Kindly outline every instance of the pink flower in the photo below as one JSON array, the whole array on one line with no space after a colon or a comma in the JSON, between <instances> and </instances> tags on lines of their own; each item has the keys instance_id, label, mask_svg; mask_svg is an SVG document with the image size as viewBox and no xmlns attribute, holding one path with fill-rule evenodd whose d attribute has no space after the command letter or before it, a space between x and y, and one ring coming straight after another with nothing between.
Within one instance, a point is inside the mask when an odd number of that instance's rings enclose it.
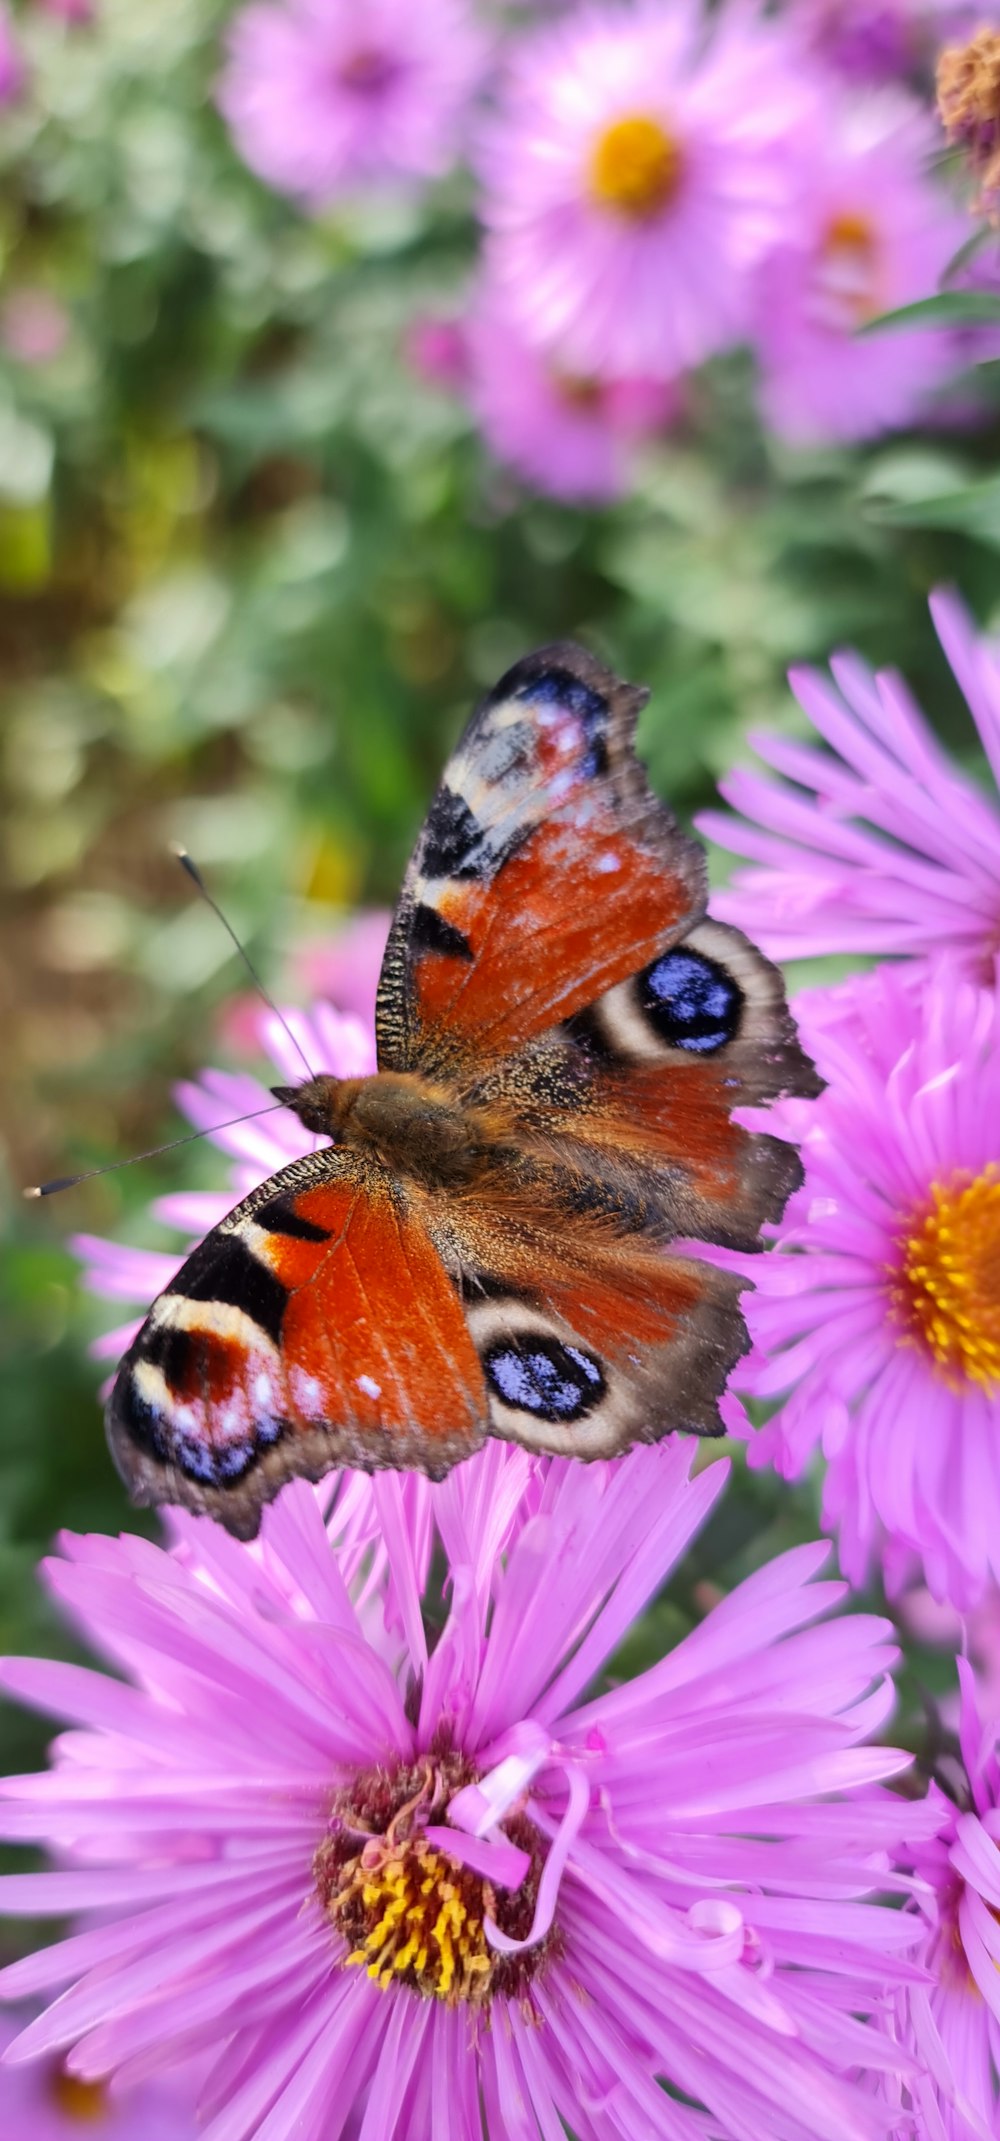
<instances>
[{"instance_id":1,"label":"pink flower","mask_svg":"<svg viewBox=\"0 0 1000 2141\"><path fill-rule=\"evenodd\" d=\"M326 932L320 938L302 943L294 955L294 970L308 994L322 996L373 1030L377 986L391 919L389 910L371 909L350 916L339 930Z\"/></svg>"},{"instance_id":2,"label":"pink flower","mask_svg":"<svg viewBox=\"0 0 1000 2141\"><path fill-rule=\"evenodd\" d=\"M1000 1588L992 1587L966 1616L959 1615L952 1607L934 1600L924 1586L903 1591L894 1608L897 1621L916 1642L943 1650L954 1656L965 1642L977 1677L981 1702L988 1716L1000 1719ZM958 1694L943 1697L939 1706L942 1718L950 1725L958 1716Z\"/></svg>"},{"instance_id":3,"label":"pink flower","mask_svg":"<svg viewBox=\"0 0 1000 2141\"><path fill-rule=\"evenodd\" d=\"M19 2067L0 2062L0 2129L5 2141L195 2141L194 2092L178 2080L148 2082L125 2093L112 2092L100 2083L84 2081L68 2072L62 2060L53 2057ZM6 2049L30 2017L0 2016L0 2053Z\"/></svg>"},{"instance_id":4,"label":"pink flower","mask_svg":"<svg viewBox=\"0 0 1000 2141\"><path fill-rule=\"evenodd\" d=\"M474 313L467 330L470 369L469 400L488 444L497 457L536 488L571 502L604 503L620 495L628 485L630 456L638 442L665 427L680 405L677 390L661 380L583 378L560 366L557 354L535 350L506 318L502 307L486 297Z\"/></svg>"},{"instance_id":5,"label":"pink flower","mask_svg":"<svg viewBox=\"0 0 1000 2141\"><path fill-rule=\"evenodd\" d=\"M464 0L365 0L361 9L351 0L254 0L234 16L228 35L228 56L217 97L245 162L268 183L316 210L356 186L381 181L423 181L442 174L455 157L465 113L483 69L486 47Z\"/></svg>"},{"instance_id":6,"label":"pink flower","mask_svg":"<svg viewBox=\"0 0 1000 2141\"><path fill-rule=\"evenodd\" d=\"M88 25L93 21L95 12L93 0L35 0L35 5L43 12L72 25Z\"/></svg>"},{"instance_id":7,"label":"pink flower","mask_svg":"<svg viewBox=\"0 0 1000 2141\"><path fill-rule=\"evenodd\" d=\"M843 1567L859 1583L883 1532L921 1557L933 1594L964 1608L1000 1576L1000 1072L1000 992L963 978L942 961L917 988L909 971L886 967L842 987L818 1017L805 997L795 1005L803 1041L829 1086L817 1101L782 1103L768 1119L772 1129L800 1140L805 1176L777 1235L781 1253L754 1260L755 1291L743 1301L755 1352L737 1372L736 1386L781 1408L750 1444L751 1465L772 1462L786 1478L800 1475L818 1449L827 1458L823 1521L838 1532Z\"/></svg>"},{"instance_id":8,"label":"pink flower","mask_svg":"<svg viewBox=\"0 0 1000 2141\"><path fill-rule=\"evenodd\" d=\"M917 2057L920 2069L905 2098L921 2116L920 2133L947 2141L990 2141L1000 2128L1000 1712L982 1715L973 1672L964 1660L957 1661L962 1690L959 1735L960 1761L949 1764L948 1789L933 1781L929 1800L940 1821L936 1837L913 1852L910 1862L925 1885L924 1904L930 1926L920 1958L930 1976L930 1984L914 1986L901 1996L902 2036Z\"/></svg>"},{"instance_id":9,"label":"pink flower","mask_svg":"<svg viewBox=\"0 0 1000 2141\"><path fill-rule=\"evenodd\" d=\"M420 315L410 322L404 338L403 354L412 371L425 382L446 392L457 393L465 387L468 373L468 351L464 326L458 319L431 315Z\"/></svg>"},{"instance_id":10,"label":"pink flower","mask_svg":"<svg viewBox=\"0 0 1000 2141\"><path fill-rule=\"evenodd\" d=\"M762 371L761 397L766 420L778 434L795 443L867 438L909 422L927 405L928 397L957 369L955 344L941 329L911 329L861 338L857 332L869 319L935 293L944 271L968 235L965 221L927 171L934 142L926 114L893 93L831 96L828 87L817 105L817 124L800 136L794 191L781 237L759 269L754 333Z\"/></svg>"},{"instance_id":11,"label":"pink flower","mask_svg":"<svg viewBox=\"0 0 1000 2141\"><path fill-rule=\"evenodd\" d=\"M43 287L23 285L11 290L0 307L0 344L17 361L31 367L50 362L60 354L66 343L70 329L69 317L63 305Z\"/></svg>"},{"instance_id":12,"label":"pink flower","mask_svg":"<svg viewBox=\"0 0 1000 2141\"><path fill-rule=\"evenodd\" d=\"M996 12L995 0L977 9L971 0L796 0L792 13L792 26L802 34L807 50L831 64L850 81L876 83L915 74L928 68L940 43L967 24L969 31Z\"/></svg>"},{"instance_id":13,"label":"pink flower","mask_svg":"<svg viewBox=\"0 0 1000 2141\"><path fill-rule=\"evenodd\" d=\"M641 0L629 7L586 7L526 37L514 48L500 108L486 133L481 158L491 274L509 317L531 343L557 351L559 364L574 375L671 378L743 332L747 317L748 267L777 227L785 194L787 153L780 139L802 107L780 32L742 17L722 20L708 40L704 16L688 1Z\"/></svg>"},{"instance_id":14,"label":"pink flower","mask_svg":"<svg viewBox=\"0 0 1000 2141\"><path fill-rule=\"evenodd\" d=\"M345 1548L339 1499L325 1528L316 1492L296 1482L265 1513L260 1541L242 1548L205 1520L174 1516L172 1553L138 1539L68 1538L47 1576L57 1598L118 1677L46 1661L8 1660L0 1673L5 1691L69 1721L49 1774L0 1784L0 1833L55 1849L58 1870L3 1878L0 1905L29 1914L98 1913L90 1928L5 1970L5 1996L67 1988L7 2054L19 2061L69 2050L68 2070L87 2078L214 2058L202 2101L207 2141L333 2141L348 2128L369 2141L555 2136L563 2120L582 2141L760 2141L878 2141L886 2126L876 2098L853 2077L896 2073L904 2056L868 2018L907 1977L917 1919L878 1901L904 1885L884 1870L924 1813L879 1788L908 1758L872 1744L893 1705L887 1624L864 1616L822 1620L844 1587L811 1584L824 1550L801 1547L753 1575L652 1669L595 1694L603 1669L717 1498L723 1467L690 1478L690 1449L666 1444L590 1468L491 1447L426 1493L446 1563L425 1605L412 1524L397 1475L350 1483L376 1513L391 1581L366 1582L357 1540Z\"/></svg>"},{"instance_id":15,"label":"pink flower","mask_svg":"<svg viewBox=\"0 0 1000 2141\"><path fill-rule=\"evenodd\" d=\"M18 102L25 88L27 79L27 68L17 39L13 22L4 0L0 0L0 109Z\"/></svg>"},{"instance_id":16,"label":"pink flower","mask_svg":"<svg viewBox=\"0 0 1000 2141\"><path fill-rule=\"evenodd\" d=\"M791 672L794 694L831 750L830 754L785 738L755 736L755 748L781 779L738 770L721 783L722 793L744 819L708 811L697 820L703 833L754 863L712 900L713 913L744 926L777 960L843 952L922 954L941 950L985 973L1000 945L1000 805L950 763L898 675L873 676L856 656L845 653L832 662L834 686L812 670ZM956 596L939 592L930 602L939 637L969 706L995 779L1000 782L1000 660L992 644L978 636Z\"/></svg>"}]
</instances>

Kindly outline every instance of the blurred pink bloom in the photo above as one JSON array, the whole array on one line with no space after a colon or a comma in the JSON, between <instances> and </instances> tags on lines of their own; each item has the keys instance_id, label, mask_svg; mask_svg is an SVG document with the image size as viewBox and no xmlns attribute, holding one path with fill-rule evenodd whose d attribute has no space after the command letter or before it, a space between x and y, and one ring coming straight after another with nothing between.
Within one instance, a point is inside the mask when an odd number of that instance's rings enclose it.
<instances>
[{"instance_id":1,"label":"blurred pink bloom","mask_svg":"<svg viewBox=\"0 0 1000 2141\"><path fill-rule=\"evenodd\" d=\"M631 452L639 441L664 428L679 408L677 387L657 379L585 379L561 368L555 354L534 350L504 316L503 308L487 298L475 311L468 327L470 374L469 400L488 444L497 457L533 486L568 501L602 503L619 496L627 487Z\"/></svg>"},{"instance_id":2,"label":"blurred pink bloom","mask_svg":"<svg viewBox=\"0 0 1000 2141\"><path fill-rule=\"evenodd\" d=\"M339 929L325 932L321 938L300 945L294 957L295 973L308 994L322 997L373 1031L377 986L391 919L388 909L363 910L348 918Z\"/></svg>"},{"instance_id":3,"label":"blurred pink bloom","mask_svg":"<svg viewBox=\"0 0 1000 2141\"><path fill-rule=\"evenodd\" d=\"M17 39L14 23L4 0L0 0L0 108L16 103L20 98L27 82L27 67Z\"/></svg>"},{"instance_id":4,"label":"blurred pink bloom","mask_svg":"<svg viewBox=\"0 0 1000 2141\"><path fill-rule=\"evenodd\" d=\"M12 2066L0 2062L0 2132L6 2141L93 2141L196 2141L193 2090L186 2091L179 2080L162 2078L121 2093L71 2076L61 2059L51 2057L28 2065ZM0 2053L4 2051L29 2021L29 2016L0 2015Z\"/></svg>"},{"instance_id":5,"label":"blurred pink bloom","mask_svg":"<svg viewBox=\"0 0 1000 2141\"><path fill-rule=\"evenodd\" d=\"M359 183L426 180L442 174L455 159L468 105L483 71L487 46L464 0L365 0L362 8L353 0L254 0L234 16L228 30L228 57L218 89L218 103L246 163L265 181L317 210Z\"/></svg>"},{"instance_id":6,"label":"blurred pink bloom","mask_svg":"<svg viewBox=\"0 0 1000 2141\"><path fill-rule=\"evenodd\" d=\"M927 171L935 140L925 113L893 92L831 94L828 88L817 106L817 124L800 137L796 177L781 237L762 263L757 280L754 334L762 372L761 397L765 418L775 431L794 444L867 438L910 422L926 407L929 397L957 368L956 346L948 332L936 328L910 329L863 337L857 331L877 315L935 294L945 269L968 236L967 221Z\"/></svg>"},{"instance_id":7,"label":"blurred pink bloom","mask_svg":"<svg viewBox=\"0 0 1000 2141\"><path fill-rule=\"evenodd\" d=\"M697 820L701 832L753 863L712 899L712 912L747 929L774 959L803 958L838 952L923 954L941 950L985 974L1000 947L1000 805L949 761L900 677L889 671L874 677L856 655L844 654L832 661L834 684L813 670L792 671L793 691L831 752L773 735L752 736L754 746L780 779L737 770L719 785L742 819L707 811ZM1000 653L975 628L956 596L939 591L930 602L939 637L970 708L994 779L1000 783Z\"/></svg>"},{"instance_id":8,"label":"blurred pink bloom","mask_svg":"<svg viewBox=\"0 0 1000 2141\"><path fill-rule=\"evenodd\" d=\"M688 1L639 0L633 7L588 6L520 40L513 48L499 111L486 128L480 158L491 273L508 315L531 343L558 351L560 365L576 375L671 378L743 332L747 321L747 269L780 226L788 179L785 136L803 105L780 32L742 14L720 19L709 37L703 15Z\"/></svg>"},{"instance_id":9,"label":"blurred pink bloom","mask_svg":"<svg viewBox=\"0 0 1000 2141\"><path fill-rule=\"evenodd\" d=\"M94 20L95 12L94 0L34 0L34 4L42 12L73 25L88 25Z\"/></svg>"},{"instance_id":10,"label":"blurred pink bloom","mask_svg":"<svg viewBox=\"0 0 1000 2141\"><path fill-rule=\"evenodd\" d=\"M793 0L792 25L802 35L807 51L832 65L851 82L877 83L914 75L931 67L939 44L997 16L996 0L989 0L977 9L974 0Z\"/></svg>"},{"instance_id":11,"label":"blurred pink bloom","mask_svg":"<svg viewBox=\"0 0 1000 2141\"><path fill-rule=\"evenodd\" d=\"M454 393L459 392L466 383L468 368L467 339L463 323L455 319L425 315L416 318L409 323L404 340L404 355L412 370L429 384Z\"/></svg>"},{"instance_id":12,"label":"blurred pink bloom","mask_svg":"<svg viewBox=\"0 0 1000 2141\"><path fill-rule=\"evenodd\" d=\"M64 306L43 287L21 286L10 291L0 307L0 345L19 362L29 366L44 364L58 356L64 347L69 333L70 321Z\"/></svg>"},{"instance_id":13,"label":"blurred pink bloom","mask_svg":"<svg viewBox=\"0 0 1000 2141\"><path fill-rule=\"evenodd\" d=\"M207 2141L334 2141L348 2129L363 2140L552 2141L564 2121L582 2141L759 2141L882 2141L886 2121L866 2078L897 2071L899 2052L871 2017L906 1979L919 1920L879 1901L903 1885L885 1870L910 1839L932 1833L922 1809L879 1787L909 1759L874 1743L893 1706L887 1624L862 1615L824 1620L845 1589L813 1582L824 1549L803 1546L754 1574L648 1672L589 1691L718 1498L724 1467L690 1478L690 1447L667 1443L589 1468L491 1447L426 1492L445 1559L445 1624L429 1643L404 1484L392 1473L342 1489L377 1514L390 1576L366 1586L357 1533L347 1547L338 1497L325 1528L317 1493L296 1482L265 1513L259 1542L243 1548L205 1520L173 1516L174 1553L135 1538L67 1538L47 1574L56 1598L119 1677L40 1660L7 1660L0 1675L6 1693L67 1719L50 1774L0 1783L0 1833L55 1848L58 1870L4 1877L0 1905L29 1915L95 1911L93 1927L2 1972L3 1995L68 1988L16 2042L17 2061L69 2049L68 2068L86 2078L215 2057L202 2097Z\"/></svg>"},{"instance_id":14,"label":"blurred pink bloom","mask_svg":"<svg viewBox=\"0 0 1000 2141\"><path fill-rule=\"evenodd\" d=\"M852 1582L861 1583L883 1533L920 1556L933 1594L965 1609L1000 1573L1000 991L975 985L943 961L928 967L919 990L907 970L884 967L839 989L840 1017L812 1017L807 998L795 1004L802 1040L829 1085L818 1100L782 1102L767 1118L771 1130L799 1140L806 1177L777 1232L779 1250L746 1266L757 1287L743 1302L754 1350L733 1378L736 1389L781 1405L765 1428L747 1433L751 1466L773 1463L784 1477L799 1477L819 1449L827 1460L823 1521L838 1533L842 1565Z\"/></svg>"},{"instance_id":15,"label":"blurred pink bloom","mask_svg":"<svg viewBox=\"0 0 1000 2141\"><path fill-rule=\"evenodd\" d=\"M908 2100L921 2119L918 2132L933 2141L991 2141L1000 2129L1000 1711L985 1709L970 1666L960 1659L961 1699L959 1726L961 1760L951 1793L932 1781L928 1803L940 1820L936 1838L917 1847L909 1861L925 1886L925 1907L930 1926L920 1960L930 1974L930 1984L912 1986L897 2003L905 2019L900 2034L921 2063Z\"/></svg>"},{"instance_id":16,"label":"blurred pink bloom","mask_svg":"<svg viewBox=\"0 0 1000 2141\"><path fill-rule=\"evenodd\" d=\"M981 1707L986 1716L1000 1720L1000 1587L989 1588L979 1603L963 1616L948 1604L934 1600L925 1586L903 1591L894 1608L898 1623L920 1644L957 1653L965 1643L977 1677ZM941 1699L941 1715L949 1725L958 1720L958 1696Z\"/></svg>"}]
</instances>

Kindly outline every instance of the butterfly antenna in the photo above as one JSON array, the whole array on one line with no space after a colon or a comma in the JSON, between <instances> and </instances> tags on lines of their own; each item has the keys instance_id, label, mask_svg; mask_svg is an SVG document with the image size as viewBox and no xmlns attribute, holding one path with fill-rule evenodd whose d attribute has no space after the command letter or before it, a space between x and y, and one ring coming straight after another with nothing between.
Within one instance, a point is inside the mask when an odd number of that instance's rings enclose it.
<instances>
[{"instance_id":1,"label":"butterfly antenna","mask_svg":"<svg viewBox=\"0 0 1000 2141\"><path fill-rule=\"evenodd\" d=\"M202 897L213 911L229 937L250 975L259 994L278 1020L302 1062L310 1079L316 1075L288 1022L265 987L254 967L247 952L227 918L208 888L197 866L184 846L178 843L171 843L171 849Z\"/></svg>"},{"instance_id":2,"label":"butterfly antenna","mask_svg":"<svg viewBox=\"0 0 1000 2141\"><path fill-rule=\"evenodd\" d=\"M278 1103L274 1106L266 1106L209 1128L188 1133L143 1153L78 1174L52 1179L43 1184L25 1188L21 1194L27 1199L34 1200L72 1188L83 1182L132 1164L158 1156L177 1147L240 1124L280 1110L284 1103Z\"/></svg>"}]
</instances>

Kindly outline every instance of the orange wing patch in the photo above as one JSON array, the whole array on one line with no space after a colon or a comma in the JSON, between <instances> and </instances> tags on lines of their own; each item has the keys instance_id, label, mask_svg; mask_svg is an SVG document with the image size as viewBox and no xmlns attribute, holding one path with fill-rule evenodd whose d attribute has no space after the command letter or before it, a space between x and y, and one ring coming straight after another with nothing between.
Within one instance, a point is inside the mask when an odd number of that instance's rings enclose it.
<instances>
[{"instance_id":1,"label":"orange wing patch","mask_svg":"<svg viewBox=\"0 0 1000 2141\"><path fill-rule=\"evenodd\" d=\"M674 938L690 917L690 890L682 878L665 873L662 858L624 836L609 808L596 804L584 842L565 811L537 830L506 863L499 885L448 883L434 893L434 911L468 948L467 954L431 947L415 957L414 987L421 1023L450 1035L483 1055L506 1053L565 1020L643 965Z\"/></svg>"},{"instance_id":2,"label":"orange wing patch","mask_svg":"<svg viewBox=\"0 0 1000 2141\"><path fill-rule=\"evenodd\" d=\"M646 693L622 682L577 646L555 646L520 662L482 703L447 767L408 869L380 979L377 1026L380 1067L441 1073L520 1048L650 962L704 911L704 856L653 794L634 750L635 724Z\"/></svg>"},{"instance_id":3,"label":"orange wing patch","mask_svg":"<svg viewBox=\"0 0 1000 2141\"><path fill-rule=\"evenodd\" d=\"M329 1148L290 1166L253 1193L193 1254L155 1306L120 1368L105 1422L112 1454L134 1498L141 1503L179 1501L215 1516L242 1538L256 1535L262 1507L292 1475L318 1479L339 1462L375 1468L413 1465L437 1475L480 1447L490 1414L482 1371L452 1282L404 1191L355 1155Z\"/></svg>"}]
</instances>

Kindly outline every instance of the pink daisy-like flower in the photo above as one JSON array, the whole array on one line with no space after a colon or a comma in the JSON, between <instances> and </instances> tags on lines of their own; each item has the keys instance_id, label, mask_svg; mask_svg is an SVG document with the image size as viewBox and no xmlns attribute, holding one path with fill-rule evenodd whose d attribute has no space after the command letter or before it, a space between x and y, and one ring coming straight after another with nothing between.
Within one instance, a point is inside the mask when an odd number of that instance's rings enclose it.
<instances>
[{"instance_id":1,"label":"pink daisy-like flower","mask_svg":"<svg viewBox=\"0 0 1000 2141\"><path fill-rule=\"evenodd\" d=\"M1000 1576L1000 991L978 985L940 961L917 989L910 969L884 968L838 988L833 1006L801 997L795 1006L803 1041L829 1085L818 1100L781 1103L768 1119L771 1129L799 1140L806 1175L777 1233L781 1253L754 1260L755 1289L743 1303L755 1351L735 1375L736 1388L781 1405L774 1419L750 1440L750 1464L773 1463L786 1478L800 1475L817 1449L827 1458L823 1521L839 1532L841 1561L852 1581L861 1582L883 1532L921 1557L933 1593L963 1608Z\"/></svg>"},{"instance_id":2,"label":"pink daisy-like flower","mask_svg":"<svg viewBox=\"0 0 1000 2141\"><path fill-rule=\"evenodd\" d=\"M709 38L703 14L686 0L670 7L646 0L635 7L588 7L523 39L513 50L499 111L486 130L481 156L491 273L508 315L531 343L558 350L560 364L574 374L671 378L743 332L747 318L747 268L777 228L787 183L788 151L782 139L803 105L779 30L725 15Z\"/></svg>"},{"instance_id":3,"label":"pink daisy-like flower","mask_svg":"<svg viewBox=\"0 0 1000 2141\"><path fill-rule=\"evenodd\" d=\"M196 2141L193 2086L187 2089L177 2079L153 2081L124 2094L113 2093L99 2082L84 2081L69 2072L61 2059L51 2058L14 2067L0 2060L0 2129L4 2141ZM1 2055L30 2018L0 2014L0 2051Z\"/></svg>"},{"instance_id":4,"label":"pink daisy-like flower","mask_svg":"<svg viewBox=\"0 0 1000 2141\"><path fill-rule=\"evenodd\" d=\"M920 2116L919 2134L931 2141L991 2141L1000 2129L1000 1713L983 1714L975 1677L965 1660L958 1659L961 1694L958 1759L948 1763L948 1791L933 1781L928 1805L939 1815L936 1837L916 1847L908 1862L921 1879L929 1930L920 1958L930 1982L909 1987L898 1997L901 2039L916 2053L917 2072L904 2087L903 2098Z\"/></svg>"},{"instance_id":5,"label":"pink daisy-like flower","mask_svg":"<svg viewBox=\"0 0 1000 2141\"><path fill-rule=\"evenodd\" d=\"M556 354L532 347L505 316L503 307L485 296L468 323L469 372L468 397L487 443L498 458L535 487L570 502L605 503L619 496L627 487L631 454L639 442L664 428L680 406L676 388L662 380L585 378L560 365Z\"/></svg>"},{"instance_id":6,"label":"pink daisy-like flower","mask_svg":"<svg viewBox=\"0 0 1000 2141\"><path fill-rule=\"evenodd\" d=\"M218 103L246 163L268 183L317 209L363 182L428 180L445 172L455 156L467 107L482 73L487 46L464 0L366 0L360 9L352 0L256 0L235 15L228 32L228 58L218 90Z\"/></svg>"},{"instance_id":7,"label":"pink daisy-like flower","mask_svg":"<svg viewBox=\"0 0 1000 2141\"><path fill-rule=\"evenodd\" d=\"M214 2053L201 2105L206 2141L333 2141L346 2130L366 2141L554 2139L564 2121L582 2140L875 2141L886 2129L872 2080L907 2061L870 2017L909 1975L915 1919L880 1902L906 1838L929 1834L922 1809L878 1788L907 1758L868 1741L892 1708L886 1623L859 1615L818 1623L844 1587L811 1584L825 1550L801 1547L753 1575L654 1668L595 1695L597 1677L716 1499L724 1468L690 1479L690 1448L663 1445L588 1468L491 1447L428 1493L447 1562L446 1613L433 1591L431 1642L401 1484L394 1474L359 1483L377 1514L393 1579L353 1597L364 1563L338 1546L339 1503L325 1528L317 1493L295 1482L265 1514L259 1543L242 1548L205 1520L174 1516L172 1553L138 1539L67 1539L47 1575L57 1598L122 1678L43 1661L7 1660L4 1690L70 1721L48 1774L0 1784L0 1833L57 1849L59 1870L4 1878L0 1906L30 1913L97 1912L93 1926L3 1972L5 1996L67 1989L7 2054L21 2060L68 2050L69 2072L128 2077Z\"/></svg>"},{"instance_id":8,"label":"pink daisy-like flower","mask_svg":"<svg viewBox=\"0 0 1000 2141\"><path fill-rule=\"evenodd\" d=\"M759 734L750 740L780 780L738 769L719 785L741 819L707 811L697 821L702 832L755 866L736 873L729 888L713 895L712 912L747 929L776 960L838 952L924 954L942 950L985 974L1000 948L1000 806L950 762L897 674L873 675L855 654L843 654L831 662L834 684L813 670L792 671L792 689L832 754L785 738ZM930 602L939 637L973 715L993 777L1000 783L1000 660L993 644L979 636L956 596L939 591Z\"/></svg>"},{"instance_id":9,"label":"pink daisy-like flower","mask_svg":"<svg viewBox=\"0 0 1000 2141\"><path fill-rule=\"evenodd\" d=\"M878 315L935 294L944 271L968 235L964 219L927 171L934 140L927 115L908 100L889 92L831 98L828 89L817 107L817 124L799 136L794 190L780 239L761 264L757 282L754 335L762 372L761 397L765 419L778 434L795 443L868 438L911 421L956 368L956 347L947 332L927 328L861 338L857 330Z\"/></svg>"}]
</instances>

